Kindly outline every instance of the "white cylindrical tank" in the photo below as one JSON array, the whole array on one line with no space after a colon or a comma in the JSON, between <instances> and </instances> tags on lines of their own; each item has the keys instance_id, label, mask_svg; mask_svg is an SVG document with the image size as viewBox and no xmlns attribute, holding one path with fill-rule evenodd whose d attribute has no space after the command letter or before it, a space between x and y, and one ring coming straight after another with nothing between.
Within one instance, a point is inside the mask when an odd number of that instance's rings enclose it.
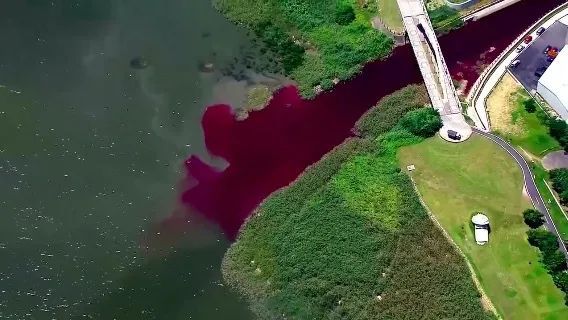
<instances>
[{"instance_id":1,"label":"white cylindrical tank","mask_svg":"<svg viewBox=\"0 0 568 320\"><path fill-rule=\"evenodd\" d=\"M489 224L489 221L488 217L483 214L479 213L475 215L474 215L471 220L472 220L472 223L479 226L485 226Z\"/></svg>"}]
</instances>

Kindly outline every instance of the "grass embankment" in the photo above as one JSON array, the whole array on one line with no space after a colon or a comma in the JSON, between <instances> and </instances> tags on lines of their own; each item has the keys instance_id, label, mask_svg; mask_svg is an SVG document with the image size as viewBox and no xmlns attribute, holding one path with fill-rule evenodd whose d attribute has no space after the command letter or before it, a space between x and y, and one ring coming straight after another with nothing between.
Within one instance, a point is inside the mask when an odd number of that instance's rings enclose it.
<instances>
[{"instance_id":1,"label":"grass embankment","mask_svg":"<svg viewBox=\"0 0 568 320\"><path fill-rule=\"evenodd\" d=\"M343 80L349 78L360 70L363 64L369 61L386 57L392 51L393 41L388 36L372 28L371 17L376 14L376 5L374 1L364 2L352 0L327 0L319 1L297 0L215 0L215 6L230 19L243 24L252 29L266 47L265 54L270 55L277 66L273 71L284 73L296 81L303 96L312 97L318 92L317 87L324 90L331 88L335 79Z\"/></svg>"},{"instance_id":2,"label":"grass embankment","mask_svg":"<svg viewBox=\"0 0 568 320\"><path fill-rule=\"evenodd\" d=\"M379 15L382 21L389 29L398 33L404 33L404 26L402 21L402 17L396 0L376 0L378 4L378 9Z\"/></svg>"},{"instance_id":3,"label":"grass embankment","mask_svg":"<svg viewBox=\"0 0 568 320\"><path fill-rule=\"evenodd\" d=\"M450 235L471 261L485 291L500 313L506 319L568 319L568 309L564 304L563 295L555 286L551 278L539 261L539 253L527 241L526 232L529 228L523 223L522 210L531 206L529 200L522 194L523 182L522 173L510 155L493 143L478 136L473 136L466 143L454 144L443 143L440 139L430 139L420 144L403 148L399 154L401 168L411 163L417 167L413 175L423 199ZM470 218L473 213L481 211L489 217L491 224L490 242L483 247L475 244Z\"/></svg>"},{"instance_id":4,"label":"grass embankment","mask_svg":"<svg viewBox=\"0 0 568 320\"><path fill-rule=\"evenodd\" d=\"M523 103L530 98L529 94L518 84L512 76L507 73L494 89L488 98L487 103L487 107L492 129L499 134L515 145L520 147L534 155L541 157L549 151L558 150L560 147L558 142L548 134L548 128L544 122L546 115L544 111L539 108L533 114L526 111Z\"/></svg>"},{"instance_id":5,"label":"grass embankment","mask_svg":"<svg viewBox=\"0 0 568 320\"><path fill-rule=\"evenodd\" d=\"M431 20L432 25L436 32L443 34L462 27L464 23L461 17L460 12L451 8L446 5L436 7L435 9L428 9L428 13Z\"/></svg>"},{"instance_id":6,"label":"grass embankment","mask_svg":"<svg viewBox=\"0 0 568 320\"><path fill-rule=\"evenodd\" d=\"M378 107L367 113L357 125L361 137L348 140L306 171L296 182L270 196L257 210L242 229L237 240L228 251L223 262L224 279L248 298L252 309L260 318L313 319L487 319L492 317L484 311L465 262L434 225L417 198L409 177L398 169L396 151L400 146L418 143L424 139L408 131L412 127L432 132L432 123L440 124L438 116L432 117L432 109L422 109L404 115L407 111L421 107L427 101L424 88L411 87L382 100Z\"/></svg>"}]
</instances>

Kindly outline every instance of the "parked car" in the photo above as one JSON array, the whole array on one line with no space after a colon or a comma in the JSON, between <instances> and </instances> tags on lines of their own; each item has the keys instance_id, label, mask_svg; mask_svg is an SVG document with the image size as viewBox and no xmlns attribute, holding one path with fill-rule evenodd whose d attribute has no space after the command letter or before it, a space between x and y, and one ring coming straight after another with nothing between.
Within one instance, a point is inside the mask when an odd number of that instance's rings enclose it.
<instances>
[{"instance_id":1,"label":"parked car","mask_svg":"<svg viewBox=\"0 0 568 320\"><path fill-rule=\"evenodd\" d=\"M529 44L533 39L532 35L529 35L525 37L524 42L525 44Z\"/></svg>"},{"instance_id":2,"label":"parked car","mask_svg":"<svg viewBox=\"0 0 568 320\"><path fill-rule=\"evenodd\" d=\"M543 54L548 54L549 52L552 48L550 45L547 45L543 52Z\"/></svg>"},{"instance_id":3,"label":"parked car","mask_svg":"<svg viewBox=\"0 0 568 320\"><path fill-rule=\"evenodd\" d=\"M547 68L548 67L544 66L539 68L534 72L535 76L540 77L544 74L547 69Z\"/></svg>"},{"instance_id":4,"label":"parked car","mask_svg":"<svg viewBox=\"0 0 568 320\"><path fill-rule=\"evenodd\" d=\"M447 133L449 138L453 140L457 140L457 141L461 140L461 135L457 132L453 130L448 130Z\"/></svg>"},{"instance_id":5,"label":"parked car","mask_svg":"<svg viewBox=\"0 0 568 320\"><path fill-rule=\"evenodd\" d=\"M539 27L541 28L537 29L536 34L538 36L539 36L547 29L544 27Z\"/></svg>"},{"instance_id":6,"label":"parked car","mask_svg":"<svg viewBox=\"0 0 568 320\"><path fill-rule=\"evenodd\" d=\"M521 62L521 61L517 59L518 60L514 60L510 65L511 68L514 68L518 66Z\"/></svg>"},{"instance_id":7,"label":"parked car","mask_svg":"<svg viewBox=\"0 0 568 320\"><path fill-rule=\"evenodd\" d=\"M516 50L516 53L521 53L525 48L525 46L524 45L520 45L516 48L515 52Z\"/></svg>"}]
</instances>

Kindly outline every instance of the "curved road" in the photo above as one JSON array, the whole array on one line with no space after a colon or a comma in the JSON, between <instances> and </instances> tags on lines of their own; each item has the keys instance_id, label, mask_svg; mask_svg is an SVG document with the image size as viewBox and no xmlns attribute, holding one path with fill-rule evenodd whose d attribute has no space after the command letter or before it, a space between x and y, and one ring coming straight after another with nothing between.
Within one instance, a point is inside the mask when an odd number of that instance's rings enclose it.
<instances>
[{"instance_id":1,"label":"curved road","mask_svg":"<svg viewBox=\"0 0 568 320\"><path fill-rule=\"evenodd\" d=\"M535 183L533 175L528 164L524 158L516 149L503 139L495 135L480 130L476 128L473 128L473 133L484 137L492 141L508 152L513 157L520 167L523 173L525 189L534 207L544 215L546 228L552 232L557 236L560 247L561 250L568 260L568 251L566 246L562 240L559 233L541 196Z\"/></svg>"}]
</instances>

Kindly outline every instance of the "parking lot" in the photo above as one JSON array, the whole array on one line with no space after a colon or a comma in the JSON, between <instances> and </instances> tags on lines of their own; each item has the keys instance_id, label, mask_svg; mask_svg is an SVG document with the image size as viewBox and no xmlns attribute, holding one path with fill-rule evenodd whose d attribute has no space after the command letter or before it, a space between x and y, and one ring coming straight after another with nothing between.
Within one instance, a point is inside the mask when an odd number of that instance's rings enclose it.
<instances>
[{"instance_id":1,"label":"parking lot","mask_svg":"<svg viewBox=\"0 0 568 320\"><path fill-rule=\"evenodd\" d=\"M539 68L545 66L547 67L552 63L547 61L547 56L544 52L547 46L555 47L560 50L565 46L568 33L568 28L562 23L557 22L552 25L542 34L535 39L527 48L522 51L516 59L520 60L520 64L518 66L509 68L513 74L523 85L528 91L536 90L539 77L535 76L535 71ZM533 32L533 37L536 37Z\"/></svg>"}]
</instances>

